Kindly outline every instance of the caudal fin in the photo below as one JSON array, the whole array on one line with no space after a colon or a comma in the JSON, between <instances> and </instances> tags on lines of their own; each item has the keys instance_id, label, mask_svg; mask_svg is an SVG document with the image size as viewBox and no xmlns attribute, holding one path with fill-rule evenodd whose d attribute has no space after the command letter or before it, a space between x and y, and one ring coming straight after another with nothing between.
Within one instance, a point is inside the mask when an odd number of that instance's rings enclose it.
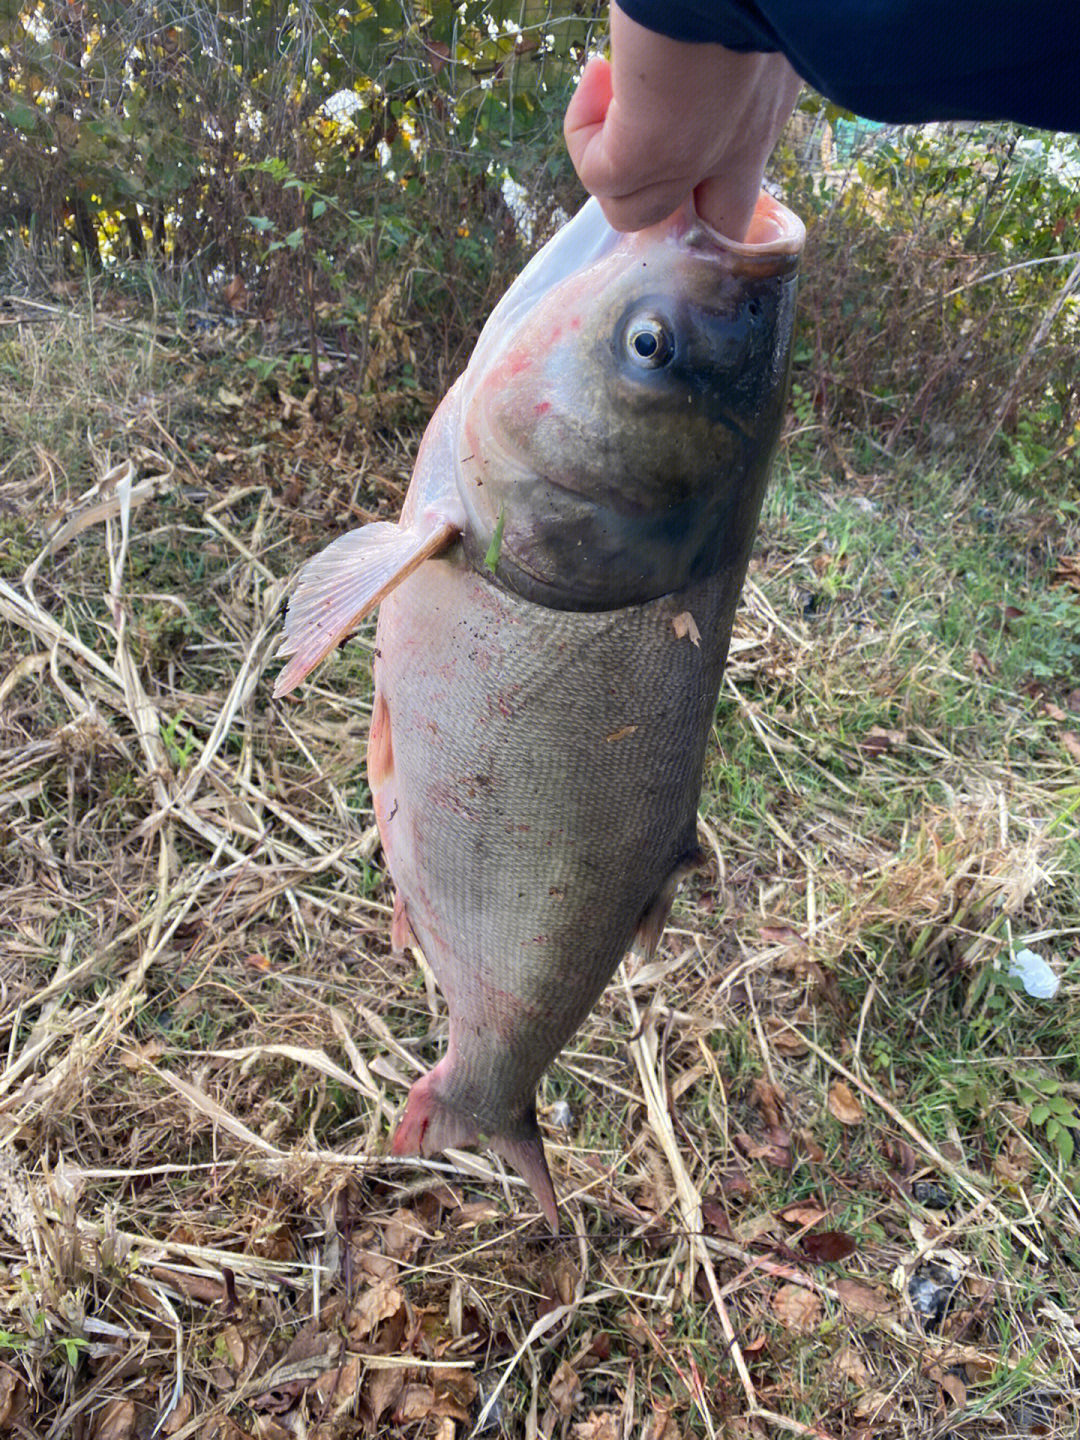
<instances>
[{"instance_id":1,"label":"caudal fin","mask_svg":"<svg viewBox=\"0 0 1080 1440\"><path fill-rule=\"evenodd\" d=\"M427 530L378 521L338 537L304 566L289 604L278 655L292 657L277 678L273 692L275 698L287 694L371 613L385 596L428 559L445 550L460 533L460 527L448 520Z\"/></svg>"},{"instance_id":2,"label":"caudal fin","mask_svg":"<svg viewBox=\"0 0 1080 1440\"><path fill-rule=\"evenodd\" d=\"M421 1154L428 1157L445 1149L477 1146L482 1142L476 1123L437 1093L439 1071L446 1063L445 1059L411 1087L405 1109L391 1140L391 1152L396 1155ZM531 1188L555 1235L559 1230L556 1197L534 1112L531 1108L516 1127L517 1134L493 1134L485 1138L491 1147L515 1169Z\"/></svg>"}]
</instances>

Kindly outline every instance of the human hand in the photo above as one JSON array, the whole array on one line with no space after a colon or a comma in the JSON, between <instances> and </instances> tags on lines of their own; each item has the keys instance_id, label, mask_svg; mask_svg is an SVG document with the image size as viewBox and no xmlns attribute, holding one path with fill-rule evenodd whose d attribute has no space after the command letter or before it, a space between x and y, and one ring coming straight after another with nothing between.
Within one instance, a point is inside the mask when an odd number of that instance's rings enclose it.
<instances>
[{"instance_id":1,"label":"human hand","mask_svg":"<svg viewBox=\"0 0 1080 1440\"><path fill-rule=\"evenodd\" d=\"M640 26L611 3L611 62L595 57L586 67L565 115L564 132L569 153L584 187L597 197L610 223L619 230L636 230L662 221L693 194L697 215L719 232L740 242L746 235L758 197L765 166L795 103L802 82L781 53L736 53L714 44L675 41Z\"/></svg>"}]
</instances>

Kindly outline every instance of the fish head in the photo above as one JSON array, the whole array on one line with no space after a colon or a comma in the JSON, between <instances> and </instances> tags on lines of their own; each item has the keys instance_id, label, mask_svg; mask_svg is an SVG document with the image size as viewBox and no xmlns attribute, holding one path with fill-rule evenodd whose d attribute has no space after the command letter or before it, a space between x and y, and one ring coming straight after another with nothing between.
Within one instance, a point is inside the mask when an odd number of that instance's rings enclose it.
<instances>
[{"instance_id":1,"label":"fish head","mask_svg":"<svg viewBox=\"0 0 1080 1440\"><path fill-rule=\"evenodd\" d=\"M534 259L490 316L463 380L457 487L468 517L465 548L504 585L531 600L559 609L611 609L644 602L746 561L786 396L796 270L804 233L800 220L763 193L747 241L737 245L707 228L688 206L662 224L628 236L614 232L593 200Z\"/></svg>"}]
</instances>

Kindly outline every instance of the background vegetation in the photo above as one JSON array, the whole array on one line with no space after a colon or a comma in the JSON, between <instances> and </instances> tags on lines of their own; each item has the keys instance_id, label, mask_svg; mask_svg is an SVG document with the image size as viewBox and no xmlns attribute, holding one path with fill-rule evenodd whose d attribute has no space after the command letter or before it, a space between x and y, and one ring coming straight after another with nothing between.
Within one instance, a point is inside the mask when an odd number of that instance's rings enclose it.
<instances>
[{"instance_id":1,"label":"background vegetation","mask_svg":"<svg viewBox=\"0 0 1080 1440\"><path fill-rule=\"evenodd\" d=\"M149 1437L556 1436L579 1440L709 1437L1075 1436L1080 1428L1080 1011L1080 496L1076 481L1078 214L1073 143L999 127L898 132L862 125L809 98L777 157L773 180L810 224L792 401L720 702L701 809L711 868L688 885L656 961L619 979L544 1084L541 1112L569 1233L553 1244L520 1187L486 1157L404 1164L382 1154L405 1084L441 1050L445 1012L420 956L389 953L389 898L361 760L370 713L369 629L293 701L269 699L286 577L334 532L397 512L426 419L523 256L579 197L560 148L561 111L583 48L604 38L589 7L0 3L0 1390L0 1434L115 1440ZM1028 948L1062 981L1053 999L1031 997L1009 969ZM507 176L527 201L527 223L507 205Z\"/></svg>"}]
</instances>

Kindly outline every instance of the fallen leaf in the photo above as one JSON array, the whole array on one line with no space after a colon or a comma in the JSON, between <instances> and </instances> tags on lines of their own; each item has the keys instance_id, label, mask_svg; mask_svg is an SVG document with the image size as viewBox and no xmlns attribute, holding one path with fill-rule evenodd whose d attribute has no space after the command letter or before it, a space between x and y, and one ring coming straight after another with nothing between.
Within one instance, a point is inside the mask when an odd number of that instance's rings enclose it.
<instances>
[{"instance_id":1,"label":"fallen leaf","mask_svg":"<svg viewBox=\"0 0 1080 1440\"><path fill-rule=\"evenodd\" d=\"M797 931L788 925L764 925L759 928L759 935L764 942L775 944L804 944L804 937Z\"/></svg>"},{"instance_id":2,"label":"fallen leaf","mask_svg":"<svg viewBox=\"0 0 1080 1440\"><path fill-rule=\"evenodd\" d=\"M895 1398L887 1393L871 1390L858 1397L855 1403L854 1413L857 1418L867 1418L880 1422L887 1420L895 1407Z\"/></svg>"},{"instance_id":3,"label":"fallen leaf","mask_svg":"<svg viewBox=\"0 0 1080 1440\"><path fill-rule=\"evenodd\" d=\"M353 1354L346 1354L339 1366L328 1370L316 1380L314 1388L321 1405L326 1405L332 1401L340 1405L347 1404L351 1407L360 1390L360 1384L364 1371L364 1357Z\"/></svg>"},{"instance_id":4,"label":"fallen leaf","mask_svg":"<svg viewBox=\"0 0 1080 1440\"><path fill-rule=\"evenodd\" d=\"M725 1208L713 1197L703 1196L701 1206L703 1222L710 1232L723 1238L734 1238Z\"/></svg>"},{"instance_id":5,"label":"fallen leaf","mask_svg":"<svg viewBox=\"0 0 1080 1440\"><path fill-rule=\"evenodd\" d=\"M293 1440L293 1433L270 1415L257 1415L254 1420L254 1434L257 1440Z\"/></svg>"},{"instance_id":6,"label":"fallen leaf","mask_svg":"<svg viewBox=\"0 0 1080 1440\"><path fill-rule=\"evenodd\" d=\"M372 1415L373 1426L377 1428L382 1415L399 1401L405 1384L405 1372L399 1367L374 1370L366 1390L365 1398Z\"/></svg>"},{"instance_id":7,"label":"fallen leaf","mask_svg":"<svg viewBox=\"0 0 1080 1440\"><path fill-rule=\"evenodd\" d=\"M779 1016L768 1016L765 1023L770 1045L777 1051L793 1058L797 1058L809 1054L809 1047L801 1033L794 1029Z\"/></svg>"},{"instance_id":8,"label":"fallen leaf","mask_svg":"<svg viewBox=\"0 0 1080 1440\"><path fill-rule=\"evenodd\" d=\"M813 1163L822 1163L825 1158L825 1150L817 1141L812 1132L807 1128L802 1128L796 1132L806 1158Z\"/></svg>"},{"instance_id":9,"label":"fallen leaf","mask_svg":"<svg viewBox=\"0 0 1080 1440\"><path fill-rule=\"evenodd\" d=\"M401 1208L394 1212L382 1226L383 1240L386 1254L396 1259L411 1260L424 1240L430 1238L429 1233L418 1215L411 1209Z\"/></svg>"},{"instance_id":10,"label":"fallen leaf","mask_svg":"<svg viewBox=\"0 0 1080 1440\"><path fill-rule=\"evenodd\" d=\"M836 1081L830 1088L828 1096L828 1109L835 1119L845 1125L855 1125L861 1123L864 1118L864 1113L858 1100L848 1085L842 1081Z\"/></svg>"},{"instance_id":11,"label":"fallen leaf","mask_svg":"<svg viewBox=\"0 0 1080 1440\"><path fill-rule=\"evenodd\" d=\"M1071 731L1067 731L1061 733L1061 740L1063 745L1075 761L1080 762L1080 735Z\"/></svg>"},{"instance_id":12,"label":"fallen leaf","mask_svg":"<svg viewBox=\"0 0 1080 1440\"><path fill-rule=\"evenodd\" d=\"M648 1440L683 1440L682 1432L670 1411L660 1410L654 1418L653 1425L648 1434Z\"/></svg>"},{"instance_id":13,"label":"fallen leaf","mask_svg":"<svg viewBox=\"0 0 1080 1440\"><path fill-rule=\"evenodd\" d=\"M162 1428L163 1432L168 1435L174 1434L185 1426L191 1417L193 1409L193 1402L190 1393L185 1392L179 1399L176 1405L169 1414ZM2 1424L2 1416L0 1416L0 1424Z\"/></svg>"},{"instance_id":14,"label":"fallen leaf","mask_svg":"<svg viewBox=\"0 0 1080 1440\"><path fill-rule=\"evenodd\" d=\"M242 278L236 274L223 289L223 297L226 303L234 312L242 310L247 306L248 300L247 288Z\"/></svg>"},{"instance_id":15,"label":"fallen leaf","mask_svg":"<svg viewBox=\"0 0 1080 1440\"><path fill-rule=\"evenodd\" d=\"M782 1125L780 1109L784 1099L783 1093L776 1087L760 1077L753 1081L753 1097L761 1109L767 1125L778 1130Z\"/></svg>"},{"instance_id":16,"label":"fallen leaf","mask_svg":"<svg viewBox=\"0 0 1080 1440\"><path fill-rule=\"evenodd\" d=\"M621 1431L616 1412L590 1412L588 1419L574 1424L571 1433L575 1440L620 1440Z\"/></svg>"},{"instance_id":17,"label":"fallen leaf","mask_svg":"<svg viewBox=\"0 0 1080 1440\"><path fill-rule=\"evenodd\" d=\"M780 1217L789 1223L804 1226L811 1226L816 1224L826 1217L827 1212L818 1206L796 1203L779 1210Z\"/></svg>"},{"instance_id":18,"label":"fallen leaf","mask_svg":"<svg viewBox=\"0 0 1080 1440\"><path fill-rule=\"evenodd\" d=\"M907 737L905 732L898 730L872 726L858 743L860 749L871 755L879 755L900 747L906 743Z\"/></svg>"},{"instance_id":19,"label":"fallen leaf","mask_svg":"<svg viewBox=\"0 0 1080 1440\"><path fill-rule=\"evenodd\" d=\"M352 1308L347 1321L347 1329L352 1339L363 1339L370 1335L380 1323L394 1315L402 1308L404 1301L401 1291L389 1281L380 1281L361 1296Z\"/></svg>"},{"instance_id":20,"label":"fallen leaf","mask_svg":"<svg viewBox=\"0 0 1080 1440\"><path fill-rule=\"evenodd\" d=\"M490 1201L482 1200L474 1202L468 1202L460 1206L453 1218L456 1226L463 1228L467 1226L478 1225L491 1222L499 1218L499 1208Z\"/></svg>"},{"instance_id":21,"label":"fallen leaf","mask_svg":"<svg viewBox=\"0 0 1080 1440\"><path fill-rule=\"evenodd\" d=\"M799 1246L808 1259L817 1263L841 1261L856 1252L857 1244L851 1236L836 1230L828 1230L810 1233L802 1237Z\"/></svg>"},{"instance_id":22,"label":"fallen leaf","mask_svg":"<svg viewBox=\"0 0 1080 1440\"><path fill-rule=\"evenodd\" d=\"M700 632L690 611L684 611L673 618L672 625L677 638L688 638L695 647L700 647Z\"/></svg>"},{"instance_id":23,"label":"fallen leaf","mask_svg":"<svg viewBox=\"0 0 1080 1440\"><path fill-rule=\"evenodd\" d=\"M433 1413L468 1424L472 1417L472 1406L478 1394L478 1387L475 1379L468 1369L448 1369L437 1371L433 1380L434 1398Z\"/></svg>"},{"instance_id":24,"label":"fallen leaf","mask_svg":"<svg viewBox=\"0 0 1080 1440\"><path fill-rule=\"evenodd\" d=\"M859 1387L864 1388L869 1384L871 1377L871 1372L855 1348L850 1345L844 1345L838 1352L833 1363L838 1373Z\"/></svg>"},{"instance_id":25,"label":"fallen leaf","mask_svg":"<svg viewBox=\"0 0 1080 1440\"><path fill-rule=\"evenodd\" d=\"M794 1284L788 1284L781 1287L772 1297L772 1309L779 1320L789 1329L801 1334L809 1333L821 1318L822 1308L820 1298L812 1291Z\"/></svg>"},{"instance_id":26,"label":"fallen leaf","mask_svg":"<svg viewBox=\"0 0 1080 1440\"><path fill-rule=\"evenodd\" d=\"M93 1440L130 1440L134 1433L136 1411L134 1402L126 1399L115 1399L106 1403L97 1416L91 1435Z\"/></svg>"},{"instance_id":27,"label":"fallen leaf","mask_svg":"<svg viewBox=\"0 0 1080 1440\"><path fill-rule=\"evenodd\" d=\"M844 1278L835 1281L834 1288L846 1309L865 1318L871 1319L890 1314L893 1309L891 1302L879 1293L856 1281Z\"/></svg>"},{"instance_id":28,"label":"fallen leaf","mask_svg":"<svg viewBox=\"0 0 1080 1440\"><path fill-rule=\"evenodd\" d=\"M939 1366L932 1366L928 1373L955 1405L960 1406L966 1404L967 1388L963 1380L954 1374L943 1371Z\"/></svg>"},{"instance_id":29,"label":"fallen leaf","mask_svg":"<svg viewBox=\"0 0 1080 1440\"><path fill-rule=\"evenodd\" d=\"M395 1421L399 1423L424 1419L432 1413L435 1398L433 1387L424 1384L412 1383L405 1386L394 1414Z\"/></svg>"},{"instance_id":30,"label":"fallen leaf","mask_svg":"<svg viewBox=\"0 0 1080 1440\"><path fill-rule=\"evenodd\" d=\"M549 1391L552 1402L564 1418L570 1415L582 1388L580 1380L570 1364L564 1360L559 1365L550 1383Z\"/></svg>"}]
</instances>

